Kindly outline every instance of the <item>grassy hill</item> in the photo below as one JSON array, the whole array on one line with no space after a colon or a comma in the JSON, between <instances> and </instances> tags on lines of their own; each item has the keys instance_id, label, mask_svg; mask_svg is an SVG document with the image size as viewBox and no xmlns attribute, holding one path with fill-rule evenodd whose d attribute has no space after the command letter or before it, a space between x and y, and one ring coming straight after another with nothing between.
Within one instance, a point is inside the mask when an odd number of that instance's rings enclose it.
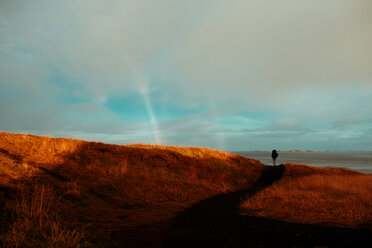
<instances>
[{"instance_id":1,"label":"grassy hill","mask_svg":"<svg viewBox=\"0 0 372 248\"><path fill-rule=\"evenodd\" d=\"M372 212L372 176L345 169L319 168L302 165L285 164L275 168L264 166L261 162L222 151L205 148L181 147L136 144L123 146L69 139L44 137L20 134L0 133L0 203L1 247L194 247L199 245L268 247L287 246L305 247L312 246L350 246L350 237L358 237L360 243L371 240Z\"/></svg>"},{"instance_id":2,"label":"grassy hill","mask_svg":"<svg viewBox=\"0 0 372 248\"><path fill-rule=\"evenodd\" d=\"M372 228L372 175L359 173L352 170L337 168L320 168L304 165L286 164L284 174L280 181L271 187L267 188L250 198L241 205L241 214L249 214L253 212L257 216L259 216L298 223L311 224L319 224L343 227L364 228Z\"/></svg>"},{"instance_id":3,"label":"grassy hill","mask_svg":"<svg viewBox=\"0 0 372 248\"><path fill-rule=\"evenodd\" d=\"M217 194L229 192L252 185L257 179L264 167L260 162L222 151L217 151L206 148L194 148L148 145L137 145L121 146L70 139L41 137L32 135L0 133L0 198L5 214L2 218L2 226L1 243L12 247L43 246L60 247L77 246L106 246L123 243L129 245L139 241L143 245L161 238L160 231L178 212L199 201Z\"/></svg>"}]
</instances>

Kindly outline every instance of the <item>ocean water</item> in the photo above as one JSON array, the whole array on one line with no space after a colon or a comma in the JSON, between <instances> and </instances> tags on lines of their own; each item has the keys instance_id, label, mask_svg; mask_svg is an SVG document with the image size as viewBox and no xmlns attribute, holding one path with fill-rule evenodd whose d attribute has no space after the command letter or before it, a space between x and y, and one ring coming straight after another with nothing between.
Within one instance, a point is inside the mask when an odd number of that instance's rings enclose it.
<instances>
[{"instance_id":1,"label":"ocean water","mask_svg":"<svg viewBox=\"0 0 372 248\"><path fill-rule=\"evenodd\" d=\"M303 164L321 167L337 167L353 169L354 170L365 173L372 173L372 151L369 152L365 151L334 151L330 152L328 151L326 152L278 152L279 156L277 159L277 165L289 162L299 164ZM254 151L250 152L233 152L243 156L260 160L263 164L268 165L272 165L271 152L258 152Z\"/></svg>"}]
</instances>

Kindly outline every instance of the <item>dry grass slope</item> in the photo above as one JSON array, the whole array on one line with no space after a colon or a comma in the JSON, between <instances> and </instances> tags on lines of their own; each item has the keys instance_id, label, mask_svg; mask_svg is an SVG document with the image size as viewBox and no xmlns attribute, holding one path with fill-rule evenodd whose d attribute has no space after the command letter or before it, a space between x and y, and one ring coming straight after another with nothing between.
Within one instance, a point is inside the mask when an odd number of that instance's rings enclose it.
<instances>
[{"instance_id":1,"label":"dry grass slope","mask_svg":"<svg viewBox=\"0 0 372 248\"><path fill-rule=\"evenodd\" d=\"M49 187L35 185L32 189L23 189L15 200L7 202L6 207L8 214L10 214L13 223L7 228L7 232L1 234L2 247L61 247L88 247L89 245L88 241L84 240L85 237L83 233L74 228L63 225L56 211L53 208L57 205L57 200Z\"/></svg>"},{"instance_id":2,"label":"dry grass slope","mask_svg":"<svg viewBox=\"0 0 372 248\"><path fill-rule=\"evenodd\" d=\"M68 139L5 133L0 133L0 243L0 247L159 247L162 243L166 232L177 215L194 204L222 193L234 192L241 189L246 189L255 184L265 167L258 161L226 152L203 148L150 145L139 144L122 146ZM241 214L280 220L287 222L372 229L372 176L349 170L330 168L323 169L302 165L286 164L284 173L280 180L249 198L241 207Z\"/></svg>"},{"instance_id":3,"label":"dry grass slope","mask_svg":"<svg viewBox=\"0 0 372 248\"><path fill-rule=\"evenodd\" d=\"M258 161L238 156L230 153L203 148L172 147L152 145L136 145L122 146L69 139L42 137L32 135L0 133L0 199L2 210L6 214L1 217L1 229L0 244L5 247L105 247L120 244L133 233L140 236L147 230L142 225L152 225L161 228L164 222L169 221L177 212L194 203L219 193L227 192L247 187L255 182L263 169L263 165ZM146 237L151 240L157 237ZM110 237L117 241L110 241Z\"/></svg>"},{"instance_id":4,"label":"dry grass slope","mask_svg":"<svg viewBox=\"0 0 372 248\"><path fill-rule=\"evenodd\" d=\"M242 206L242 213L249 214L276 219L297 223L312 224L324 224L334 226L347 226L349 227L372 228L372 175L368 175L345 169L327 168L322 169L314 167L301 165L285 164L286 170L282 180L247 200Z\"/></svg>"}]
</instances>

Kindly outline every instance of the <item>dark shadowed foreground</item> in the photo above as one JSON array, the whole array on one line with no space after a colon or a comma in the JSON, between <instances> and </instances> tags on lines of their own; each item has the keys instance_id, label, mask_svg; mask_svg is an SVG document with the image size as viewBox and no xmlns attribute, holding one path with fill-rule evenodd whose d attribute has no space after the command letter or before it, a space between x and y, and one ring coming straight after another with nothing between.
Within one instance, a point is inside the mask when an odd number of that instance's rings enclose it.
<instances>
[{"instance_id":1,"label":"dark shadowed foreground","mask_svg":"<svg viewBox=\"0 0 372 248\"><path fill-rule=\"evenodd\" d=\"M258 181L252 186L246 189L237 191L227 194L221 194L202 201L194 205L178 215L174 221L173 228L168 239L165 244L166 247L369 247L372 240L371 233L368 229L360 230L354 229L292 223L264 218L251 216L244 216L239 214L240 205L242 202L281 178L285 170L285 166L281 165L277 167L266 167Z\"/></svg>"}]
</instances>

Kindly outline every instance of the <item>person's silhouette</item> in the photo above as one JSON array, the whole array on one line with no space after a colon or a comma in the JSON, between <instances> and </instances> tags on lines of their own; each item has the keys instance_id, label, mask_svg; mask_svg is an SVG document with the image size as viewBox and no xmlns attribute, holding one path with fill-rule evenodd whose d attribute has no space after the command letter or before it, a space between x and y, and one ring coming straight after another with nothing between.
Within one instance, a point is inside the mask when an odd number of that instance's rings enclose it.
<instances>
[{"instance_id":1,"label":"person's silhouette","mask_svg":"<svg viewBox=\"0 0 372 248\"><path fill-rule=\"evenodd\" d=\"M275 149L272 151L272 152L271 156L273 160L273 165L276 166L276 159L278 156L278 154Z\"/></svg>"}]
</instances>

